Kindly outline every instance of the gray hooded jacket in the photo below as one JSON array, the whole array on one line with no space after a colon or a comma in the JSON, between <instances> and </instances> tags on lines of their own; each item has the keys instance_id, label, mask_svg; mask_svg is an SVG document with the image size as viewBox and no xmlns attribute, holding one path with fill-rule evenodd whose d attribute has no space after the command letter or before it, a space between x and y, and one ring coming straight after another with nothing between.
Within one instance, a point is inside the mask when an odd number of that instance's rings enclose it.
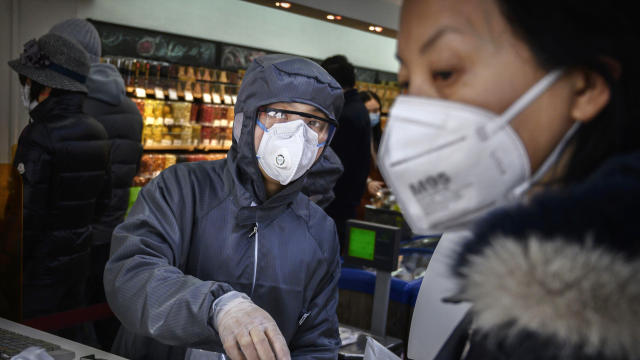
<instances>
[{"instance_id":1,"label":"gray hooded jacket","mask_svg":"<svg viewBox=\"0 0 640 360\"><path fill-rule=\"evenodd\" d=\"M300 191L304 182L304 176L290 184L268 200L257 163L253 135L258 107L277 102L300 102L315 106L333 120L337 119L343 104L342 88L319 66L309 60L283 55L268 55L255 60L247 71L238 97L233 144L226 160L175 165L164 171L142 190L126 221L114 230L111 255L104 274L106 295L111 307L123 324L114 345L113 352L132 359L184 359L187 347L223 352L219 338L211 323L212 304L216 299L232 290L243 292L274 318L289 346L293 358L335 359L340 342L336 312L338 278L340 273L339 246L333 221Z\"/></svg>"}]
</instances>

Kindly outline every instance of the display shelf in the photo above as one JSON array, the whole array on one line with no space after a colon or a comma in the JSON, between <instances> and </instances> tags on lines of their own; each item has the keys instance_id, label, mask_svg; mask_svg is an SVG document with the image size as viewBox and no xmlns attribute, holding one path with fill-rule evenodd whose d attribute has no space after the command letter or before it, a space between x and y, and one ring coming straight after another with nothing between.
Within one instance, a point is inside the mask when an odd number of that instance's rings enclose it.
<instances>
[{"instance_id":1,"label":"display shelf","mask_svg":"<svg viewBox=\"0 0 640 360\"><path fill-rule=\"evenodd\" d=\"M193 151L198 147L191 145L144 145L144 150L155 151Z\"/></svg>"}]
</instances>

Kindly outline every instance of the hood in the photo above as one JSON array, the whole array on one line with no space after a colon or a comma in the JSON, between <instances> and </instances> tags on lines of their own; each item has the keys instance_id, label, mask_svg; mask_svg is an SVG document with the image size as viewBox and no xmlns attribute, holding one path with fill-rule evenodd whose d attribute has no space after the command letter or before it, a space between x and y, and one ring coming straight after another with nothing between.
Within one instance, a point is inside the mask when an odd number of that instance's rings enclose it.
<instances>
[{"instance_id":1,"label":"hood","mask_svg":"<svg viewBox=\"0 0 640 360\"><path fill-rule=\"evenodd\" d=\"M88 97L116 106L120 104L122 100L126 95L124 81L116 67L110 64L99 63L91 65L86 85L89 92Z\"/></svg>"},{"instance_id":2,"label":"hood","mask_svg":"<svg viewBox=\"0 0 640 360\"><path fill-rule=\"evenodd\" d=\"M227 161L234 176L244 189L253 194L258 203L266 202L266 193L256 157L254 133L258 107L278 102L296 102L311 105L319 109L336 125L344 103L343 93L339 84L318 64L310 60L294 56L277 54L263 56L255 59L249 67L243 79L236 104L232 146L228 153ZM291 201L302 187L306 175L289 184L276 195L268 202Z\"/></svg>"}]
</instances>

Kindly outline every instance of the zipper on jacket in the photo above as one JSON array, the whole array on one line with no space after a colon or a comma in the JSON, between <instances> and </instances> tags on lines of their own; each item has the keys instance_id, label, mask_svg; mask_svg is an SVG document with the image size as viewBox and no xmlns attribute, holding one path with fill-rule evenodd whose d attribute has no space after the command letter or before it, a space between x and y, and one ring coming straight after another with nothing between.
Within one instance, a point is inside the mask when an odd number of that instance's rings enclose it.
<instances>
[{"instance_id":1,"label":"zipper on jacket","mask_svg":"<svg viewBox=\"0 0 640 360\"><path fill-rule=\"evenodd\" d=\"M256 281L258 260L258 224L256 223L254 227L252 232L249 237L254 236L255 234L254 243L254 264L253 279L252 284L251 293L250 297L254 296L253 295L254 290Z\"/></svg>"}]
</instances>

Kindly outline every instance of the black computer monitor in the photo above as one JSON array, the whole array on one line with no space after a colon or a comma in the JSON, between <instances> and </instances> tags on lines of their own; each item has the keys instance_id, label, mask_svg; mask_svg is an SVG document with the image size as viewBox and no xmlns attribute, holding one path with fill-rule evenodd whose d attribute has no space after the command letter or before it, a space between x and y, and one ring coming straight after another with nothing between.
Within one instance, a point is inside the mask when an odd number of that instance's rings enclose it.
<instances>
[{"instance_id":1,"label":"black computer monitor","mask_svg":"<svg viewBox=\"0 0 640 360\"><path fill-rule=\"evenodd\" d=\"M379 270L391 272L397 270L399 248L401 229L397 227L364 221L354 220L348 220L346 228L347 242L346 254L344 259L346 264L361 266L371 267Z\"/></svg>"},{"instance_id":2,"label":"black computer monitor","mask_svg":"<svg viewBox=\"0 0 640 360\"><path fill-rule=\"evenodd\" d=\"M409 226L403 217L402 213L397 211L388 209L376 208L366 206L364 209L364 220L370 222L378 223L387 225L399 227L401 230L401 242L412 238L413 234Z\"/></svg>"}]
</instances>

